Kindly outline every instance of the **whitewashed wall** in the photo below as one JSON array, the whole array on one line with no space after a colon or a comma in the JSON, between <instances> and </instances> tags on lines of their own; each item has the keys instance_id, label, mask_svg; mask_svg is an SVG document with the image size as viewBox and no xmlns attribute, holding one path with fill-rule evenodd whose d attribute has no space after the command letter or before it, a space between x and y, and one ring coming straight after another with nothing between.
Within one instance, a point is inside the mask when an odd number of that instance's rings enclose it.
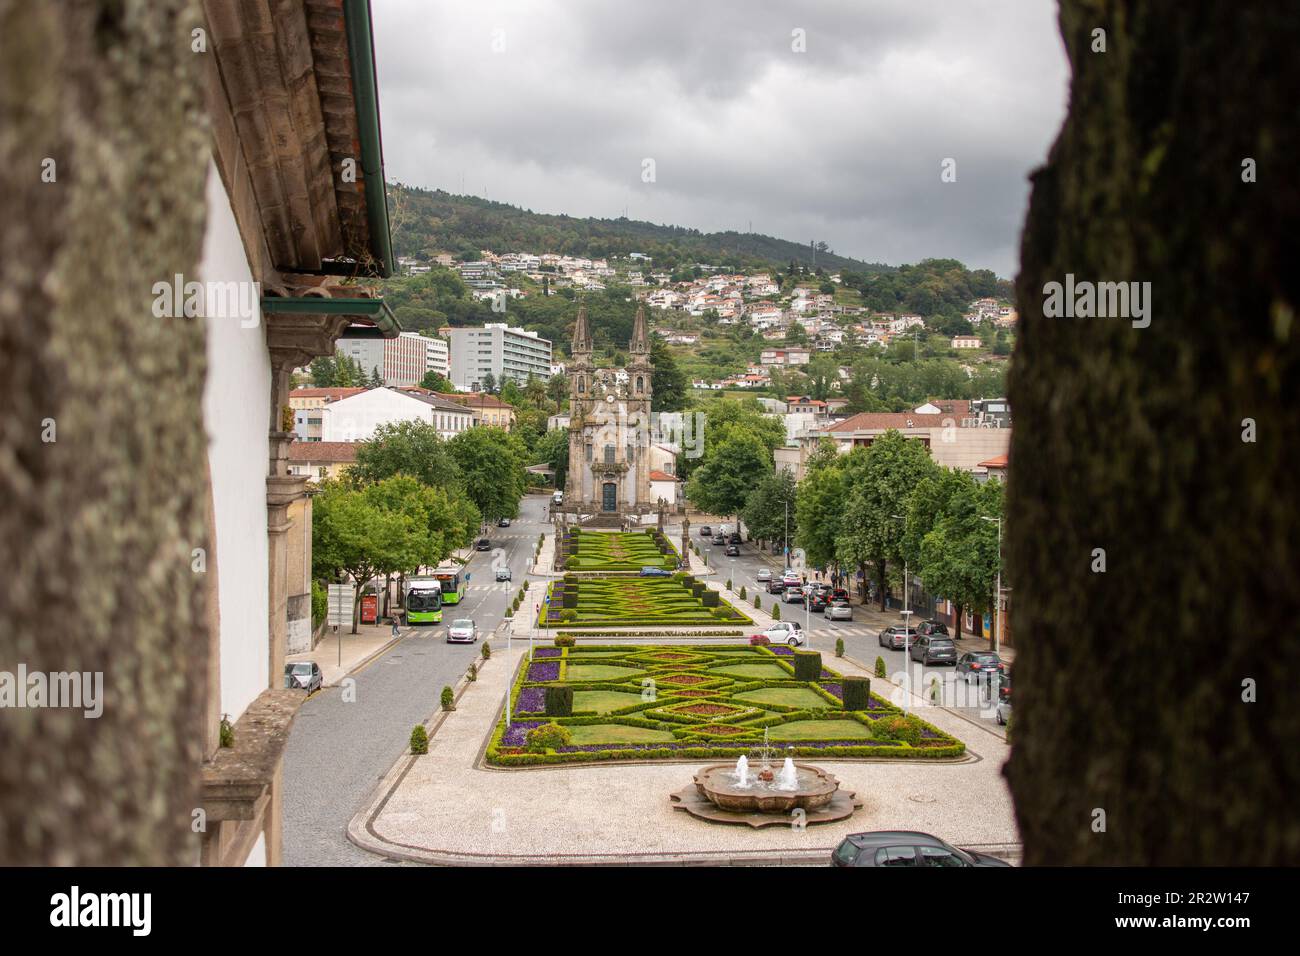
<instances>
[{"instance_id":1,"label":"whitewashed wall","mask_svg":"<svg viewBox=\"0 0 1300 956\"><path fill-rule=\"evenodd\" d=\"M270 683L268 671L269 637L269 570L266 493L271 375L264 325L259 311L255 327L240 327L251 321L237 317L206 316L208 371L203 402L215 513L220 626L221 710L235 720ZM252 277L227 194L214 165L208 170L208 219L199 277L202 282L253 282Z\"/></svg>"}]
</instances>

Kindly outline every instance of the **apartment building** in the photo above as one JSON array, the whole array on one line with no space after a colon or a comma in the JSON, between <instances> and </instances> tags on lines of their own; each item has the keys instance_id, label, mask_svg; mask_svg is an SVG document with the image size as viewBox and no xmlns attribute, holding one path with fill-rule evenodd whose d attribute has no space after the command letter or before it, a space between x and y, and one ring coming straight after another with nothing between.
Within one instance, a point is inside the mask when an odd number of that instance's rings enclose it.
<instances>
[{"instance_id":1,"label":"apartment building","mask_svg":"<svg viewBox=\"0 0 1300 956\"><path fill-rule=\"evenodd\" d=\"M419 384L429 368L429 339L417 333L404 332L395 337L386 338L376 329L353 325L338 342L338 352L357 361L367 375L378 369L383 384L396 387Z\"/></svg>"},{"instance_id":2,"label":"apartment building","mask_svg":"<svg viewBox=\"0 0 1300 956\"><path fill-rule=\"evenodd\" d=\"M489 372L498 385L509 378L522 385L532 376L541 379L550 378L552 358L552 343L532 332L519 328L513 328L504 323L489 323L481 328L453 328L449 329L451 380L458 389L480 392Z\"/></svg>"}]
</instances>

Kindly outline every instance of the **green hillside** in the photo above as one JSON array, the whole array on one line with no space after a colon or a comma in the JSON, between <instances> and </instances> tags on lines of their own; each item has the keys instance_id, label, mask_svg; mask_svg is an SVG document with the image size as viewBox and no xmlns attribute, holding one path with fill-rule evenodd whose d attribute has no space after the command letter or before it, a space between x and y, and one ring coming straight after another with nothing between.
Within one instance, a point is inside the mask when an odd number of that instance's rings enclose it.
<instances>
[{"instance_id":1,"label":"green hillside","mask_svg":"<svg viewBox=\"0 0 1300 956\"><path fill-rule=\"evenodd\" d=\"M473 197L453 195L441 190L426 190L395 183L387 187L395 251L398 256L428 256L443 251L475 259L481 250L546 252L587 257L626 256L634 251L652 256L654 268L670 270L695 263L723 266L736 271L788 266L792 261L812 266L815 254L810 246L760 234L732 232L703 233L698 230L627 219L598 219L536 213L513 206ZM816 252L815 265L831 271L846 270L868 273L891 271L891 267L836 255L821 243Z\"/></svg>"}]
</instances>

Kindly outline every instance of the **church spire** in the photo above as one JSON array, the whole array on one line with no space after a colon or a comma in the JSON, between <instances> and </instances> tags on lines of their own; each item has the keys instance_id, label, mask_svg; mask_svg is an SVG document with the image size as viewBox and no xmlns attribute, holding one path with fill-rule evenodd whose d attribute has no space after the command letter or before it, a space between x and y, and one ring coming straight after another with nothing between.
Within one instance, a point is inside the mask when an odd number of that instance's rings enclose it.
<instances>
[{"instance_id":1,"label":"church spire","mask_svg":"<svg viewBox=\"0 0 1300 956\"><path fill-rule=\"evenodd\" d=\"M649 353L649 344L647 332L644 305L638 305L629 349L630 353Z\"/></svg>"},{"instance_id":2,"label":"church spire","mask_svg":"<svg viewBox=\"0 0 1300 956\"><path fill-rule=\"evenodd\" d=\"M581 353L589 354L592 350L592 342L590 332L588 328L585 303L580 302L574 329L571 352L575 356Z\"/></svg>"}]
</instances>

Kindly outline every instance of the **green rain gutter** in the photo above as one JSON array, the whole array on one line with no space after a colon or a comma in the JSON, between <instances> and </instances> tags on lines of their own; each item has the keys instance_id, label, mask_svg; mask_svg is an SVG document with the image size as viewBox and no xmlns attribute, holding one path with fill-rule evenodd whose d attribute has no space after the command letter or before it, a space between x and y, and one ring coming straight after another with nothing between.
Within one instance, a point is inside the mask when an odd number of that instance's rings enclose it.
<instances>
[{"instance_id":1,"label":"green rain gutter","mask_svg":"<svg viewBox=\"0 0 1300 956\"><path fill-rule=\"evenodd\" d=\"M397 337L402 328L390 308L383 299L367 298L328 298L315 296L293 297L263 296L260 302L263 314L301 314L347 316L357 317L369 320L389 338Z\"/></svg>"},{"instance_id":2,"label":"green rain gutter","mask_svg":"<svg viewBox=\"0 0 1300 956\"><path fill-rule=\"evenodd\" d=\"M343 10L351 67L353 89L361 148L361 165L364 177L365 195L371 250L379 265L379 275L385 279L395 272L384 174L370 6L369 0L344 0Z\"/></svg>"}]
</instances>

